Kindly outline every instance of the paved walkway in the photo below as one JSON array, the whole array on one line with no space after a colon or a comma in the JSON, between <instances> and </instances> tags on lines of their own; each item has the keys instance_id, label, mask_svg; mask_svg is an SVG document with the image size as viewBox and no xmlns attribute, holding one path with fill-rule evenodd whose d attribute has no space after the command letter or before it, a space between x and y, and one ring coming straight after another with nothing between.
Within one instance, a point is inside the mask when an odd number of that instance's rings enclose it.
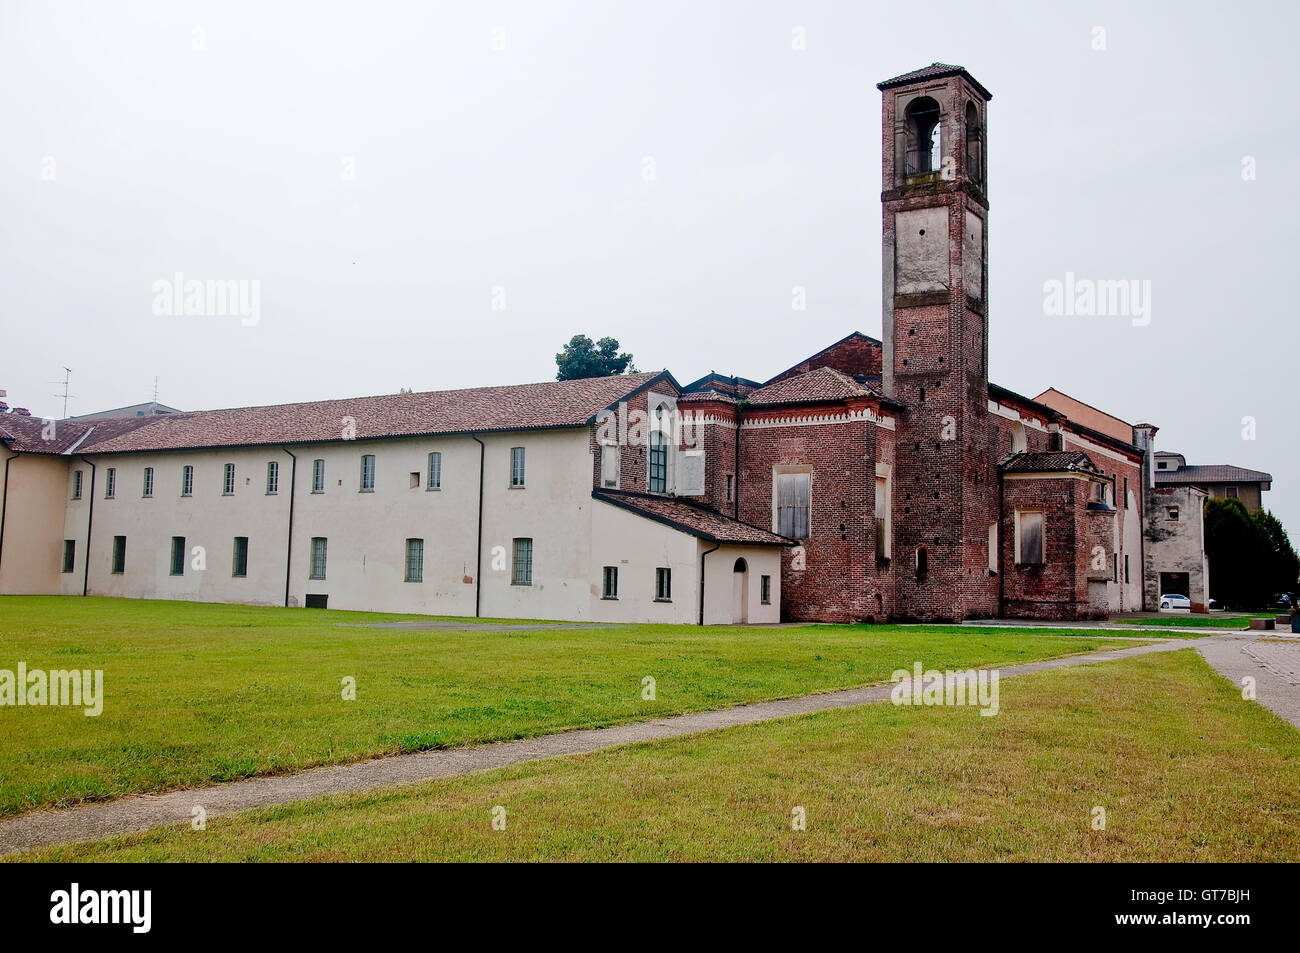
<instances>
[{"instance_id":1,"label":"paved walkway","mask_svg":"<svg viewBox=\"0 0 1300 953\"><path fill-rule=\"evenodd\" d=\"M1200 640L1193 645L1213 668L1241 688L1244 676L1255 678L1256 701L1300 729L1300 637L1271 632L1253 631Z\"/></svg>"},{"instance_id":2,"label":"paved walkway","mask_svg":"<svg viewBox=\"0 0 1300 953\"><path fill-rule=\"evenodd\" d=\"M0 823L0 856L62 843L86 841L163 826L189 824L195 806L202 806L208 818L252 808L466 774L544 758L587 753L610 747L682 736L809 713L887 701L893 685L889 683L602 728L564 732L530 739L393 756L346 765L314 768L293 774L251 779L157 795L138 795L59 810L35 811ZM1016 665L994 666L1002 678L1191 647L1186 640L1172 639L1147 645L1100 651Z\"/></svg>"}]
</instances>

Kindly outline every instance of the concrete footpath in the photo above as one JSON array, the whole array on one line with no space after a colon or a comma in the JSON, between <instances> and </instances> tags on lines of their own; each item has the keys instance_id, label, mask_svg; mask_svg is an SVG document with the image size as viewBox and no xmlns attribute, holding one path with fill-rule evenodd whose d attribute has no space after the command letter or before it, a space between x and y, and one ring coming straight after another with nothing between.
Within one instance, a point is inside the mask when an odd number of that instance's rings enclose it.
<instances>
[{"instance_id":1,"label":"concrete footpath","mask_svg":"<svg viewBox=\"0 0 1300 953\"><path fill-rule=\"evenodd\" d=\"M291 774L258 778L156 795L136 795L64 809L36 811L0 822L0 856L62 843L81 842L163 826L190 824L194 808L201 807L208 818L253 808L467 774L545 758L587 753L617 746L678 737L815 712L888 701L893 685L889 683L595 729L563 732L530 739L392 756L347 765L318 767ZM997 666L1000 678L1190 648L1189 640L1172 639L1141 646L1105 650L1015 665Z\"/></svg>"}]
</instances>

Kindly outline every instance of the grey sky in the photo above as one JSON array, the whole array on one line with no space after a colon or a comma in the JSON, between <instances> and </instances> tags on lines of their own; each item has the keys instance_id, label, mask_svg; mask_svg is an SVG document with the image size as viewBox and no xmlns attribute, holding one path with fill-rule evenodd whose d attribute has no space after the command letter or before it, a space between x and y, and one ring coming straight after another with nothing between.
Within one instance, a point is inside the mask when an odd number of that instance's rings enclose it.
<instances>
[{"instance_id":1,"label":"grey sky","mask_svg":"<svg viewBox=\"0 0 1300 953\"><path fill-rule=\"evenodd\" d=\"M899 4L807 2L247 3L2 3L0 7L0 388L39 416L60 414L54 381L71 365L74 414L148 399L156 375L163 402L191 409L551 379L554 353L574 332L617 336L642 370L668 367L683 383L711 369L762 379L853 330L880 335L880 80L935 61L964 64L995 95L989 110L991 378L1030 396L1050 385L1126 418L1159 424L1158 445L1206 463L1229 462L1272 471L1277 481L1265 500L1294 530L1300 523L1293 369L1300 337L1287 301L1295 270L1298 143L1291 44L1299 19L1292 4ZM1081 278L1150 280L1153 320L1140 328L1124 317L1046 317L1042 284L1070 272ZM154 316L152 284L179 271L188 278L260 281L261 322L247 328L236 318ZM807 288L807 311L791 311L794 285ZM1257 440L1242 440L1242 417L1257 419ZM1242 181L1244 156L1256 159L1257 180ZM806 30L806 51L791 49L795 27ZM504 288L506 310L492 310L495 287ZM1094 51L1094 27L1105 28L1105 51Z\"/></svg>"}]
</instances>

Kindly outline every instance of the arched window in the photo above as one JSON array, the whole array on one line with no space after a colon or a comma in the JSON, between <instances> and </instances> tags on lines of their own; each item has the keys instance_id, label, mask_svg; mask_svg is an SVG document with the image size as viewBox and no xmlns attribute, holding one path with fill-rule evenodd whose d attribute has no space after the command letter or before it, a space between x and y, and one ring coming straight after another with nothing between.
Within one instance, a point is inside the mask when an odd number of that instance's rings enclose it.
<instances>
[{"instance_id":1,"label":"arched window","mask_svg":"<svg viewBox=\"0 0 1300 953\"><path fill-rule=\"evenodd\" d=\"M979 121L979 114L974 102L968 102L965 111L965 169L968 180L982 188L984 184L983 131Z\"/></svg>"},{"instance_id":2,"label":"arched window","mask_svg":"<svg viewBox=\"0 0 1300 953\"><path fill-rule=\"evenodd\" d=\"M907 139L906 174L910 176L934 172L940 170L942 159L940 108L937 102L929 97L921 97L909 103L905 115Z\"/></svg>"},{"instance_id":3,"label":"arched window","mask_svg":"<svg viewBox=\"0 0 1300 953\"><path fill-rule=\"evenodd\" d=\"M1011 431L1011 453L1019 453L1027 450L1027 437L1026 430L1022 422L1018 421L1012 424Z\"/></svg>"},{"instance_id":4,"label":"arched window","mask_svg":"<svg viewBox=\"0 0 1300 953\"><path fill-rule=\"evenodd\" d=\"M747 572L747 561L742 557L736 560L733 567L733 571L736 573L742 573Z\"/></svg>"}]
</instances>

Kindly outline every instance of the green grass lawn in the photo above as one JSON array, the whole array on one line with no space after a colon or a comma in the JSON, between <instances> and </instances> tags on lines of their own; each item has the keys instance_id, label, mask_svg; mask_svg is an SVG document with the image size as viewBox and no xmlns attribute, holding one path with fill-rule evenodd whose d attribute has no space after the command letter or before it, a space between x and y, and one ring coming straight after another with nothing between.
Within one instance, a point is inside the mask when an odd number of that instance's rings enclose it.
<instances>
[{"instance_id":1,"label":"green grass lawn","mask_svg":"<svg viewBox=\"0 0 1300 953\"><path fill-rule=\"evenodd\" d=\"M1275 613L1258 613L1226 616L1174 615L1155 617L1148 616L1131 618L1116 617L1112 621L1117 624L1169 627L1225 629L1248 629L1250 618L1275 618ZM1167 633L1172 637L1180 633Z\"/></svg>"},{"instance_id":2,"label":"green grass lawn","mask_svg":"<svg viewBox=\"0 0 1300 953\"><path fill-rule=\"evenodd\" d=\"M1000 714L985 718L972 708L906 708L880 703L378 791L325 798L210 819L206 831L170 828L20 856L15 860L96 861L686 860L1025 861L1295 861L1300 852L1300 732L1239 694L1190 650L1034 674L1002 681ZM792 830L792 809L806 810L806 831ZM496 806L505 808L505 831L491 828ZM1092 829L1094 807L1105 808L1105 830Z\"/></svg>"},{"instance_id":3,"label":"green grass lawn","mask_svg":"<svg viewBox=\"0 0 1300 953\"><path fill-rule=\"evenodd\" d=\"M88 719L79 708L0 708L0 817L51 805L190 786L404 751L538 735L887 681L892 671L918 661L941 670L1052 657L1137 642L1115 642L1090 632L876 626L771 628L627 626L584 629L489 631L466 620L464 629L448 631L389 630L339 624L405 618L333 611L69 597L0 597L0 669L103 669L105 702L102 715ZM656 700L641 699L644 676L656 679ZM342 700L343 678L356 679L356 700Z\"/></svg>"}]
</instances>

